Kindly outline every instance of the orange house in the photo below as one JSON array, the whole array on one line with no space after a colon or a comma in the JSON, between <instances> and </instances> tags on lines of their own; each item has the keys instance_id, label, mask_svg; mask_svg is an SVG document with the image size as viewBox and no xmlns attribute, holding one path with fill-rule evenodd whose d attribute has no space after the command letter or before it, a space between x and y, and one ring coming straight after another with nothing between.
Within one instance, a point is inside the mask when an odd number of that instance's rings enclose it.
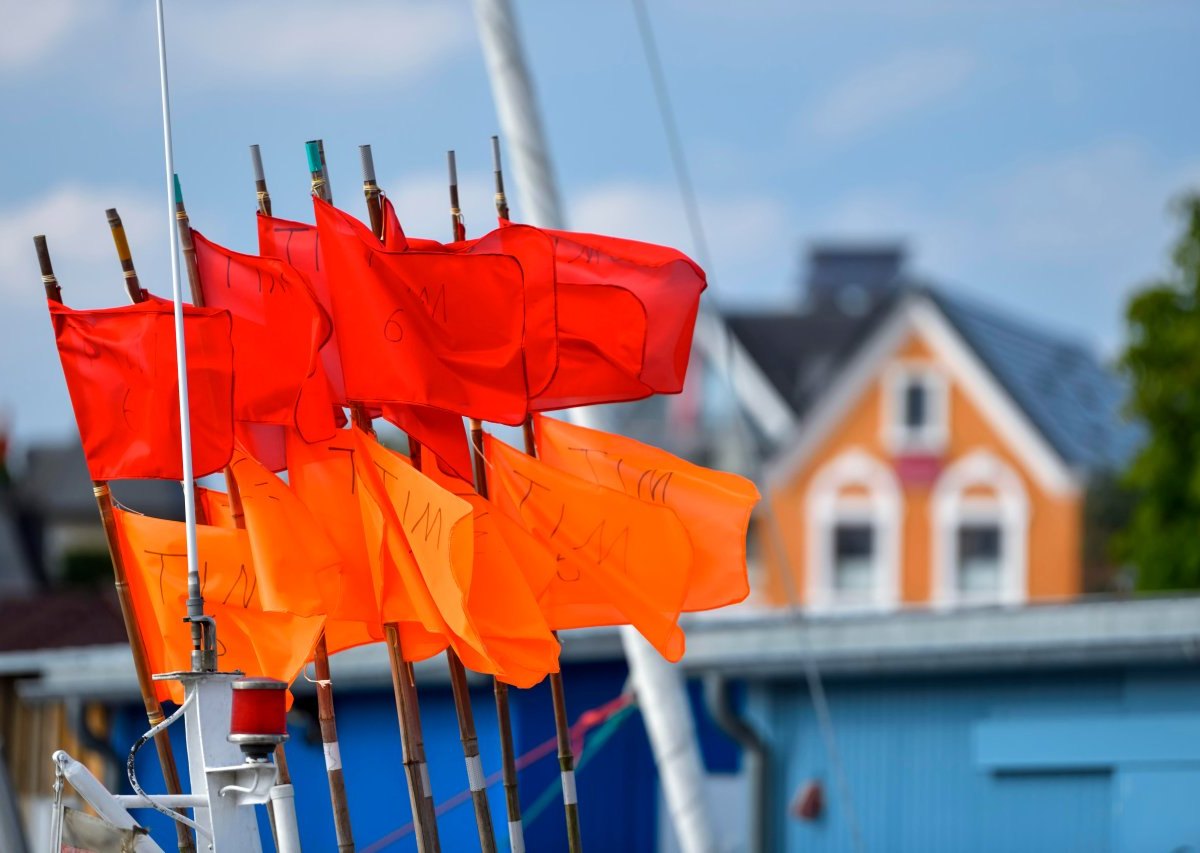
<instances>
[{"instance_id":1,"label":"orange house","mask_svg":"<svg viewBox=\"0 0 1200 853\"><path fill-rule=\"evenodd\" d=\"M1136 447L1139 434L1118 415L1123 396L1120 383L1085 349L1041 329L941 291L904 285L899 278L899 255L892 257L892 276L871 276L859 250L850 285L828 274L847 254L815 253L817 271L806 309L793 315L732 316L729 323L746 356L743 373L759 370L757 404L774 410L777 450L767 459L760 479L764 498L754 531L764 573L759 586L770 603L801 605L814 611L885 610L914 605L947 607L978 604L1013 604L1074 596L1082 591L1083 496L1091 472L1121 466Z\"/></svg>"}]
</instances>

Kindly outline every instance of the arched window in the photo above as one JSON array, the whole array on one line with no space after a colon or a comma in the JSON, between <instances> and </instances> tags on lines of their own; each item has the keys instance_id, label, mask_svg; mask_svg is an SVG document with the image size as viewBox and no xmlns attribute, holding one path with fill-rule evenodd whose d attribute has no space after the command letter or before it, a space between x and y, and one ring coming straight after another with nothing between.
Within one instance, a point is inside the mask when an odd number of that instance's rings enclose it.
<instances>
[{"instance_id":1,"label":"arched window","mask_svg":"<svg viewBox=\"0 0 1200 853\"><path fill-rule=\"evenodd\" d=\"M961 458L948 467L939 478L933 494L934 602L943 605L994 603L1020 603L1027 599L1028 501L1023 482L1010 466L989 451L976 451Z\"/></svg>"},{"instance_id":2,"label":"arched window","mask_svg":"<svg viewBox=\"0 0 1200 853\"><path fill-rule=\"evenodd\" d=\"M891 467L862 450L852 449L827 462L813 478L807 498L807 529L808 555L805 587L807 604L817 609L885 609L895 607L899 599L900 526L903 504L901 491Z\"/></svg>"}]
</instances>

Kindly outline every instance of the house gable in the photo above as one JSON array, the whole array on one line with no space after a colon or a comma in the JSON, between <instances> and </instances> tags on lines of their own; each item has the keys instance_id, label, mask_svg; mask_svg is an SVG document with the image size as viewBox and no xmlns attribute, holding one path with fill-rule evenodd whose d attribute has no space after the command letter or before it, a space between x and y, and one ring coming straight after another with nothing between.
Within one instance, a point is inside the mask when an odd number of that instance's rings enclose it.
<instances>
[{"instance_id":1,"label":"house gable","mask_svg":"<svg viewBox=\"0 0 1200 853\"><path fill-rule=\"evenodd\" d=\"M1080 479L1022 409L946 319L935 302L920 292L910 292L896 304L891 314L860 347L782 443L782 450L764 464L764 480L768 492L791 480L838 427L863 396L878 385L886 366L905 342L918 336L956 387L960 388L995 427L999 437L1023 462L1042 487L1055 494L1073 495L1079 492Z\"/></svg>"}]
</instances>

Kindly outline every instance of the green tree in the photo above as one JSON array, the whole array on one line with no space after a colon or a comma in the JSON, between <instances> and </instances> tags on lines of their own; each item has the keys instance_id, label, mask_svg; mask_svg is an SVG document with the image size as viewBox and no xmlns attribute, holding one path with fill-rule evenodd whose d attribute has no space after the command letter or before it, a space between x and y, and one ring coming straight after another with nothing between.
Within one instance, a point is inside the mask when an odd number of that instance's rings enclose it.
<instances>
[{"instance_id":1,"label":"green tree","mask_svg":"<svg viewBox=\"0 0 1200 853\"><path fill-rule=\"evenodd\" d=\"M1166 279L1146 285L1130 302L1127 311L1129 342L1120 362L1132 382L1131 412L1148 427L1147 441L1127 472L1125 481L1137 498L1129 525L1116 540L1118 556L1135 566L1137 588L1144 590L1200 588L1200 195L1190 195L1180 202L1184 230L1174 249L1172 270Z\"/></svg>"}]
</instances>

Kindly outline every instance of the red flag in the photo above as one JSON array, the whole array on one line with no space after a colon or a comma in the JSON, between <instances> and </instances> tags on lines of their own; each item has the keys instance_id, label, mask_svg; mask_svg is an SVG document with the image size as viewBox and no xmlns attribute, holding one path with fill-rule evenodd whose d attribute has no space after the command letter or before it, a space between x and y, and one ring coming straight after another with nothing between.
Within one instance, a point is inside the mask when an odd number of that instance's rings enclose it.
<instances>
[{"instance_id":1,"label":"red flag","mask_svg":"<svg viewBox=\"0 0 1200 853\"><path fill-rule=\"evenodd\" d=\"M284 261L306 277L320 305L328 316L332 316L332 304L325 266L322 261L316 226L267 216L260 213L257 218L260 255ZM321 350L321 357L334 400L340 406L348 406L338 349L336 330L331 328L329 338Z\"/></svg>"},{"instance_id":2,"label":"red flag","mask_svg":"<svg viewBox=\"0 0 1200 853\"><path fill-rule=\"evenodd\" d=\"M556 326L556 300L554 240L547 232L527 226L517 225L495 230L479 238L445 244L436 241L407 238L403 233L391 202L385 198L383 205L383 245L391 251L438 252L469 256L506 255L516 259L522 271L525 320L523 344L529 395L541 393L550 383L558 367L558 332Z\"/></svg>"},{"instance_id":3,"label":"red flag","mask_svg":"<svg viewBox=\"0 0 1200 853\"><path fill-rule=\"evenodd\" d=\"M538 411L639 399L657 393L678 393L683 387L700 295L707 285L703 270L685 255L668 247L611 237L534 228L501 220L502 227L479 239L445 244L405 237L390 203L385 200L384 245L391 247L465 254L499 251L516 257L522 265L526 294L526 347L529 359L530 411ZM554 329L553 372L543 373L545 344L537 339L541 330Z\"/></svg>"},{"instance_id":4,"label":"red flag","mask_svg":"<svg viewBox=\"0 0 1200 853\"><path fill-rule=\"evenodd\" d=\"M232 314L235 361L235 419L249 426L272 425L294 427L306 441L330 438L334 431L333 402L318 352L331 335L331 324L302 274L281 260L235 253L210 241L199 232L193 232L200 283L206 307L225 308ZM275 470L284 443L281 431L254 430L246 439L261 459Z\"/></svg>"},{"instance_id":5,"label":"red flag","mask_svg":"<svg viewBox=\"0 0 1200 853\"><path fill-rule=\"evenodd\" d=\"M447 473L469 481L472 477L472 467L469 447L461 416L453 412L426 406L409 406L394 404L383 407L383 417L402 430L411 438L430 450Z\"/></svg>"},{"instance_id":6,"label":"red flag","mask_svg":"<svg viewBox=\"0 0 1200 853\"><path fill-rule=\"evenodd\" d=\"M558 302L559 368L551 385L531 401L531 409L541 411L584 405L639 399L656 393L678 393L683 387L700 296L706 285L705 273L685 255L667 247L599 235L547 230L554 239Z\"/></svg>"},{"instance_id":7,"label":"red flag","mask_svg":"<svg viewBox=\"0 0 1200 853\"><path fill-rule=\"evenodd\" d=\"M96 480L134 478L183 479L173 308L169 302L155 300L111 309L76 311L53 301L48 303L58 349L92 479ZM233 357L229 311L184 306L193 467L197 477L223 469L233 450Z\"/></svg>"},{"instance_id":8,"label":"red flag","mask_svg":"<svg viewBox=\"0 0 1200 853\"><path fill-rule=\"evenodd\" d=\"M420 404L446 409L472 417L514 425L523 421L528 397L522 343L525 328L523 283L520 263L506 256L449 256L445 253L388 252L360 221L314 198L321 249L331 287L334 323L339 332L338 345L348 399L370 402Z\"/></svg>"}]
</instances>

